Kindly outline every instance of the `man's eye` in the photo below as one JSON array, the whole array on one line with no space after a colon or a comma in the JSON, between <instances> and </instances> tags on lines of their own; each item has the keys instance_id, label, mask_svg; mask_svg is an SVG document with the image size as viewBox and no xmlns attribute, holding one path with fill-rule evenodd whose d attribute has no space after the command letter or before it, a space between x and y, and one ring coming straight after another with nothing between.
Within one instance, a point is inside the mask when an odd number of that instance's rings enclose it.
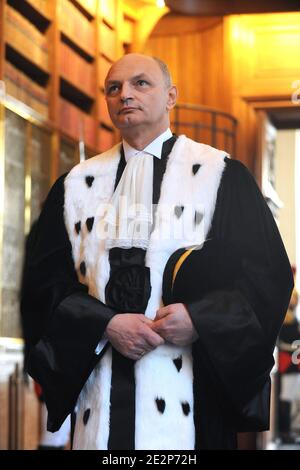
<instances>
[{"instance_id":1,"label":"man's eye","mask_svg":"<svg viewBox=\"0 0 300 470\"><path fill-rule=\"evenodd\" d=\"M108 94L108 95L116 93L119 89L119 86L117 85L113 85L111 86L106 90L106 94Z\"/></svg>"},{"instance_id":2,"label":"man's eye","mask_svg":"<svg viewBox=\"0 0 300 470\"><path fill-rule=\"evenodd\" d=\"M137 83L139 86L144 86L150 84L145 80L138 80Z\"/></svg>"}]
</instances>

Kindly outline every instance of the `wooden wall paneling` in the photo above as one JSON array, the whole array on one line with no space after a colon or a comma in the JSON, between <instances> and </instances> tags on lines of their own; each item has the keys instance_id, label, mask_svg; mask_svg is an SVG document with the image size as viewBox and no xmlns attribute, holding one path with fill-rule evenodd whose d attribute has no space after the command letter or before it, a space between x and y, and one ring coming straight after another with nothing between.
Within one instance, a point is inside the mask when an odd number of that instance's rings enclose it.
<instances>
[{"instance_id":1,"label":"wooden wall paneling","mask_svg":"<svg viewBox=\"0 0 300 470\"><path fill-rule=\"evenodd\" d=\"M223 39L223 30L221 18L206 19L167 15L158 22L144 49L146 53L157 55L167 62L174 76L174 80L179 84L179 100L182 102L189 102L197 104L203 104L214 106L218 103L220 108L220 103L223 93L223 85L222 76L224 68L223 63L223 53L222 49ZM176 53L177 59L172 59Z\"/></svg>"},{"instance_id":2,"label":"wooden wall paneling","mask_svg":"<svg viewBox=\"0 0 300 470\"><path fill-rule=\"evenodd\" d=\"M5 53L5 34L6 36L5 29L5 18L6 16L5 12L6 4L6 0L0 0L0 80L3 80L4 74Z\"/></svg>"},{"instance_id":3,"label":"wooden wall paneling","mask_svg":"<svg viewBox=\"0 0 300 470\"><path fill-rule=\"evenodd\" d=\"M255 121L251 116L252 112L247 101L242 98L238 96L234 96L233 99L233 107L232 105L233 115L238 119L237 138L236 144L237 146L236 158L240 160L252 171L254 170L255 164L252 160L255 150L253 151L256 143L252 142L254 136L255 137L253 128L251 128Z\"/></svg>"},{"instance_id":4,"label":"wooden wall paneling","mask_svg":"<svg viewBox=\"0 0 300 470\"><path fill-rule=\"evenodd\" d=\"M261 180L256 173L256 162L259 157L257 153L258 143L258 122L256 110L252 107L250 103L247 103L248 112L247 119L248 128L247 137L247 146L248 152L247 156L246 163L248 167L252 173L256 178L258 185L261 186Z\"/></svg>"},{"instance_id":5,"label":"wooden wall paneling","mask_svg":"<svg viewBox=\"0 0 300 470\"><path fill-rule=\"evenodd\" d=\"M96 44L94 32L89 20L68 0L59 0L59 27L63 34L67 36L78 48L83 50L88 56L93 57L95 56Z\"/></svg>"},{"instance_id":6,"label":"wooden wall paneling","mask_svg":"<svg viewBox=\"0 0 300 470\"><path fill-rule=\"evenodd\" d=\"M124 0L119 0L119 22L118 26L119 36L120 49L119 54L121 55L133 52L134 48L133 45L135 41L136 35L136 31L138 19L138 14L137 10L133 10Z\"/></svg>"},{"instance_id":7,"label":"wooden wall paneling","mask_svg":"<svg viewBox=\"0 0 300 470\"><path fill-rule=\"evenodd\" d=\"M233 68L234 64L232 58L231 31L231 27L229 17L224 17L222 21L222 28L223 34L221 47L223 56L223 68L221 80L222 80L222 85L223 93L222 100L225 112L231 113L232 111L233 79L232 81Z\"/></svg>"},{"instance_id":8,"label":"wooden wall paneling","mask_svg":"<svg viewBox=\"0 0 300 470\"><path fill-rule=\"evenodd\" d=\"M134 39L134 35L135 21L132 19L124 15L123 19L121 31L121 39L122 43L124 43L130 45L133 43Z\"/></svg>"},{"instance_id":9,"label":"wooden wall paneling","mask_svg":"<svg viewBox=\"0 0 300 470\"><path fill-rule=\"evenodd\" d=\"M143 50L148 39L151 33L155 26L161 18L169 12L169 10L167 7L159 8L155 5L146 5L141 7L139 11L138 20L136 23L134 41L132 45L132 52L139 52Z\"/></svg>"},{"instance_id":10,"label":"wooden wall paneling","mask_svg":"<svg viewBox=\"0 0 300 470\"><path fill-rule=\"evenodd\" d=\"M96 45L94 67L94 72L96 81L95 88L95 102L93 111L94 111L93 115L97 122L97 127L99 127L99 116L101 115L100 106L101 108L100 97L100 80L101 76L100 71L100 54L101 56L100 42L99 38L100 38L101 14L101 6L99 1L97 1L97 4L95 20L95 31ZM96 149L98 153L100 151L99 140L99 133L97 128L96 139Z\"/></svg>"},{"instance_id":11,"label":"wooden wall paneling","mask_svg":"<svg viewBox=\"0 0 300 470\"><path fill-rule=\"evenodd\" d=\"M251 103L256 100L270 100L281 97L288 99L292 92L292 84L300 75L300 67L299 62L295 60L297 46L300 42L300 14L282 13L284 14L260 15L233 15L224 18L224 72L227 93L225 93L226 107L229 108L228 97L231 101L229 112L233 113L239 121L237 139L237 157L246 164L255 175L260 184L260 176L256 169L259 167L256 154L257 128L257 116Z\"/></svg>"},{"instance_id":12,"label":"wooden wall paneling","mask_svg":"<svg viewBox=\"0 0 300 470\"><path fill-rule=\"evenodd\" d=\"M95 96L96 88L96 84L95 69L94 64L87 61L78 54L70 47L61 41L60 47L59 70L61 76L87 95L92 98Z\"/></svg>"},{"instance_id":13,"label":"wooden wall paneling","mask_svg":"<svg viewBox=\"0 0 300 470\"><path fill-rule=\"evenodd\" d=\"M81 119L83 119L83 125L84 139L86 146L90 148L91 149L97 149L98 126L98 123L94 116L91 116L85 113L82 113Z\"/></svg>"},{"instance_id":14,"label":"wooden wall paneling","mask_svg":"<svg viewBox=\"0 0 300 470\"><path fill-rule=\"evenodd\" d=\"M109 115L105 98L104 92L101 89L98 94L99 94L99 115L98 115L100 122L104 123L107 127L113 127L113 125Z\"/></svg>"},{"instance_id":15,"label":"wooden wall paneling","mask_svg":"<svg viewBox=\"0 0 300 470\"><path fill-rule=\"evenodd\" d=\"M185 103L185 102L199 104L202 102L203 85L202 62L202 45L201 36L198 32L197 34L170 35L169 37L163 36L156 36L150 37L146 44L144 51L147 54L157 56L167 63L173 79L173 83L177 85L178 91L178 102ZM180 112L180 120L188 122L195 115L191 111L185 110ZM180 131L194 137L194 131L191 131L187 128L182 128ZM160 21L164 23L164 18Z\"/></svg>"},{"instance_id":16,"label":"wooden wall paneling","mask_svg":"<svg viewBox=\"0 0 300 470\"><path fill-rule=\"evenodd\" d=\"M182 71L180 72L179 91L179 96L180 98L179 103L187 103L198 104L202 102L202 92L203 82L202 84L203 77L199 71L201 58L195 64L190 61L183 62ZM196 127L191 127L189 126L180 128L180 132L183 133L196 140L204 143L208 143L210 138L211 133L203 126L207 126L210 124L211 120L210 116L206 113L190 110L180 110L179 115L179 120L190 124L194 123ZM201 43L198 36L198 45L202 44ZM185 35L184 39L188 39Z\"/></svg>"},{"instance_id":17,"label":"wooden wall paneling","mask_svg":"<svg viewBox=\"0 0 300 470\"><path fill-rule=\"evenodd\" d=\"M50 68L49 65L49 49L46 37L35 28L26 18L13 8L6 4L5 17L6 24L5 33L6 31L5 38L6 42L14 49L15 49L30 62L32 62L36 67L41 69L48 74Z\"/></svg>"},{"instance_id":18,"label":"wooden wall paneling","mask_svg":"<svg viewBox=\"0 0 300 470\"><path fill-rule=\"evenodd\" d=\"M245 62L247 62L247 55L244 47L234 47L239 37L240 23L240 17L225 18L223 23L218 19L204 27L199 19L199 31L196 31L196 26L194 20L192 25L194 29L192 33L188 33L188 26L183 34L178 27L175 35L171 16L167 16L158 23L154 35L148 39L144 52L150 54L159 56L168 63L179 88L179 102L188 102L198 104L204 104L233 113L240 121L238 128L237 156L253 169L253 156L255 144L255 119L245 100L239 96L238 92L245 77ZM162 31L165 20L171 33L167 36L163 35L158 36L157 31ZM204 113L198 116L202 124L209 124L210 118ZM200 133L202 142L209 141L209 133L203 129ZM184 120L193 117L192 113L185 111L181 115ZM179 21L177 17L174 24Z\"/></svg>"},{"instance_id":19,"label":"wooden wall paneling","mask_svg":"<svg viewBox=\"0 0 300 470\"><path fill-rule=\"evenodd\" d=\"M29 383L27 384L23 382L24 396L24 409L23 434L23 450L36 450L39 444L40 440L40 404L35 393L33 385L33 380L29 378Z\"/></svg>"},{"instance_id":20,"label":"wooden wall paneling","mask_svg":"<svg viewBox=\"0 0 300 470\"><path fill-rule=\"evenodd\" d=\"M0 450L7 450L9 446L9 403L8 404L9 390L8 381L1 377L0 380L0 420L1 424L0 443Z\"/></svg>"},{"instance_id":21,"label":"wooden wall paneling","mask_svg":"<svg viewBox=\"0 0 300 470\"><path fill-rule=\"evenodd\" d=\"M47 34L50 45L50 65L51 73L48 85L49 101L49 117L54 129L51 136L51 153L50 176L50 184L52 185L56 180L58 176L59 156L60 134L59 136L60 108L59 98L60 90L59 63L60 63L60 41L59 18L59 0L52 0L51 5L52 9L51 13L53 20L49 27Z\"/></svg>"},{"instance_id":22,"label":"wooden wall paneling","mask_svg":"<svg viewBox=\"0 0 300 470\"><path fill-rule=\"evenodd\" d=\"M116 57L116 42L117 38L116 35L116 31L107 25L103 22L100 25L100 45L102 54L106 56L109 60L114 61Z\"/></svg>"},{"instance_id":23,"label":"wooden wall paneling","mask_svg":"<svg viewBox=\"0 0 300 470\"><path fill-rule=\"evenodd\" d=\"M198 32L197 34L187 34L177 38L177 46L179 50L178 54L179 56L179 85L180 101L196 104L202 103L203 95L203 89L204 85L202 68L204 64L202 58L203 51L202 50L202 40L201 36Z\"/></svg>"},{"instance_id":24,"label":"wooden wall paneling","mask_svg":"<svg viewBox=\"0 0 300 470\"><path fill-rule=\"evenodd\" d=\"M127 51L124 48L124 43L122 37L123 32L124 28L124 19L123 4L121 0L115 0L116 2L116 21L115 25L116 35L116 55L115 60L116 60L122 57L126 52L131 52L131 48L132 40L130 44L130 49L127 48Z\"/></svg>"},{"instance_id":25,"label":"wooden wall paneling","mask_svg":"<svg viewBox=\"0 0 300 470\"><path fill-rule=\"evenodd\" d=\"M97 15L98 0L74 0L89 16L94 17Z\"/></svg>"},{"instance_id":26,"label":"wooden wall paneling","mask_svg":"<svg viewBox=\"0 0 300 470\"><path fill-rule=\"evenodd\" d=\"M22 0L29 4L37 11L49 21L52 21L54 17L53 14L53 4L56 0L51 0L51 2L48 1L50 0Z\"/></svg>"},{"instance_id":27,"label":"wooden wall paneling","mask_svg":"<svg viewBox=\"0 0 300 470\"><path fill-rule=\"evenodd\" d=\"M60 52L60 42L59 19L59 0L54 0L51 2L52 10L52 16L53 20L48 29L47 34L48 39L50 47L50 55L49 60L51 73L47 88L49 96L49 117L54 126L57 126L58 122L58 114L59 110L58 106L59 88L59 74Z\"/></svg>"},{"instance_id":28,"label":"wooden wall paneling","mask_svg":"<svg viewBox=\"0 0 300 470\"><path fill-rule=\"evenodd\" d=\"M142 51L145 54L157 56L167 63L168 66L173 79L173 83L179 86L180 59L179 54L178 39L176 35L168 37L167 41L159 37L150 37L146 43ZM179 100L184 102L184 95L182 95L182 90L179 90Z\"/></svg>"},{"instance_id":29,"label":"wooden wall paneling","mask_svg":"<svg viewBox=\"0 0 300 470\"><path fill-rule=\"evenodd\" d=\"M115 142L115 132L109 129L104 126L100 126L99 131L99 143L100 151L103 152L107 150L113 146Z\"/></svg>"},{"instance_id":30,"label":"wooden wall paneling","mask_svg":"<svg viewBox=\"0 0 300 470\"><path fill-rule=\"evenodd\" d=\"M292 82L300 77L300 62L295 58L299 55L300 33L300 13L296 12L294 13L289 13L258 15L241 15L240 20L240 35L237 47L243 48L245 60L243 63L243 79L240 85L240 94L243 96L250 96L287 94L290 93Z\"/></svg>"},{"instance_id":31,"label":"wooden wall paneling","mask_svg":"<svg viewBox=\"0 0 300 470\"><path fill-rule=\"evenodd\" d=\"M203 76L203 84L204 86L202 100L203 104L219 108L220 109L224 109L223 102L224 91L223 78L223 72L224 68L223 59L223 51L222 47L223 39L223 26L221 22L211 28L201 32L202 52L202 67L197 71Z\"/></svg>"},{"instance_id":32,"label":"wooden wall paneling","mask_svg":"<svg viewBox=\"0 0 300 470\"><path fill-rule=\"evenodd\" d=\"M91 116L87 114L82 111L77 107L63 98L59 98L60 106L60 111L59 116L60 118L59 125L62 131L69 137L75 140L75 141L79 141L80 137L80 131L83 127L86 145L93 149L97 149L97 121Z\"/></svg>"},{"instance_id":33,"label":"wooden wall paneling","mask_svg":"<svg viewBox=\"0 0 300 470\"><path fill-rule=\"evenodd\" d=\"M59 128L69 137L75 140L79 140L79 133L81 117L81 111L77 107L61 97L59 99Z\"/></svg>"},{"instance_id":34,"label":"wooden wall paneling","mask_svg":"<svg viewBox=\"0 0 300 470\"><path fill-rule=\"evenodd\" d=\"M5 60L4 67L4 77L6 93L14 97L21 102L26 104L45 118L47 119L49 115L49 100L47 88L42 87L32 80L19 69L15 67L9 62Z\"/></svg>"},{"instance_id":35,"label":"wooden wall paneling","mask_svg":"<svg viewBox=\"0 0 300 470\"><path fill-rule=\"evenodd\" d=\"M98 57L99 76L99 86L104 89L104 86L105 78L112 64L109 60L104 57L105 56L100 55L99 59Z\"/></svg>"},{"instance_id":36,"label":"wooden wall paneling","mask_svg":"<svg viewBox=\"0 0 300 470\"><path fill-rule=\"evenodd\" d=\"M113 28L115 27L117 11L117 4L115 0L99 0L100 6L101 15L105 22Z\"/></svg>"},{"instance_id":37,"label":"wooden wall paneling","mask_svg":"<svg viewBox=\"0 0 300 470\"><path fill-rule=\"evenodd\" d=\"M175 34L179 36L182 35L199 33L212 28L222 22L222 17L219 16L215 17L186 16L178 14L168 13L161 18L155 26L151 33L151 37L160 36L158 37L174 35Z\"/></svg>"},{"instance_id":38,"label":"wooden wall paneling","mask_svg":"<svg viewBox=\"0 0 300 470\"><path fill-rule=\"evenodd\" d=\"M98 60L98 98L99 102L98 109L99 128L98 129L97 146L101 152L112 146L115 142L116 135L111 122L107 111L106 104L103 93L104 89L104 84L106 76L113 62L123 54L120 54L119 29L121 27L122 13L120 9L121 3L117 0L112 0L108 1L100 1L100 23L99 30L100 34L99 38L100 48L100 54Z\"/></svg>"},{"instance_id":39,"label":"wooden wall paneling","mask_svg":"<svg viewBox=\"0 0 300 470\"><path fill-rule=\"evenodd\" d=\"M61 96L59 102L60 115L59 120L59 126L65 135L78 142L82 139L86 145L96 153L97 149L97 124L98 64L97 58L98 54L98 40L99 36L98 25L98 2L91 0L87 2L76 0L74 6L70 1L60 0L61 6L60 14L69 13L69 18L60 18L60 27L63 33L68 39L62 36L60 43L60 60ZM56 154L59 160L60 149ZM59 163L56 170L59 171Z\"/></svg>"},{"instance_id":40,"label":"wooden wall paneling","mask_svg":"<svg viewBox=\"0 0 300 470\"><path fill-rule=\"evenodd\" d=\"M51 170L50 177L50 185L52 186L58 177L59 175L59 169L60 147L60 133L57 128L53 133L52 131L51 140L51 163L50 172Z\"/></svg>"}]
</instances>

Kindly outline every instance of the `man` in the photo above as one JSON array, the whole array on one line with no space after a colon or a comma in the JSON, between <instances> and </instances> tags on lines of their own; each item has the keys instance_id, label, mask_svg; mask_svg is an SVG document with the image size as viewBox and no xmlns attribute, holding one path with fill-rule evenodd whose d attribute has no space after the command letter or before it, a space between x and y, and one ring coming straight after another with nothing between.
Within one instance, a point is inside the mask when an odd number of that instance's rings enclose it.
<instances>
[{"instance_id":1,"label":"man","mask_svg":"<svg viewBox=\"0 0 300 470\"><path fill-rule=\"evenodd\" d=\"M48 428L54 432L77 405L73 449L191 449L236 448L236 435L238 430L260 430L268 426L269 373L273 365L274 344L289 301L293 281L288 260L275 223L252 177L242 164L229 158L225 153L181 136L177 138L169 131L169 112L176 103L176 87L172 85L166 65L157 59L138 54L128 54L111 66L105 84L107 106L113 123L121 132L123 142L103 154L78 165L66 176L61 177L52 188L40 218L22 305L32 329L32 344L29 371L43 388L49 412ZM219 252L216 266L210 260L196 264L200 280L192 279L200 296L163 305L162 294L164 271L178 250L194 246L200 248L193 259L206 254L205 246L210 240L213 254ZM227 269L231 264L240 266L231 284L227 283ZM207 274L212 282L203 290ZM46 308L47 317L38 317Z\"/></svg>"}]
</instances>

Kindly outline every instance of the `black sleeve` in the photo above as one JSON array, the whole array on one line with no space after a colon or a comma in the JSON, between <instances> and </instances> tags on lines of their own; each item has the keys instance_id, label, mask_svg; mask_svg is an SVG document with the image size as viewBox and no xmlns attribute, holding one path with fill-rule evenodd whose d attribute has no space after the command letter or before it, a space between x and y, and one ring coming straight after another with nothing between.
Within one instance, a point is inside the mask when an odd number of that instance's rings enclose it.
<instances>
[{"instance_id":1,"label":"black sleeve","mask_svg":"<svg viewBox=\"0 0 300 470\"><path fill-rule=\"evenodd\" d=\"M236 252L240 258L241 271L232 288L211 290L198 301L186 304L199 336L194 346L194 354L200 356L216 387L238 412L242 411L247 405L266 384L273 365L273 349L288 306L293 284L293 278L289 261L274 219L254 179L249 172L240 162L227 159L226 165L218 193L217 203L211 229L208 238L213 239L224 240L228 245L236 247ZM226 267L223 274L226 276Z\"/></svg>"},{"instance_id":2,"label":"black sleeve","mask_svg":"<svg viewBox=\"0 0 300 470\"><path fill-rule=\"evenodd\" d=\"M51 189L31 238L26 260L22 290L21 309L25 335L29 348L29 357L27 367L31 376L41 385L49 413L48 425L52 430L56 430L73 408L81 389L99 358L94 351L115 311L87 293L87 287L79 283L74 267L72 256L72 250L64 222L63 212L64 200L64 176L60 177Z\"/></svg>"}]
</instances>

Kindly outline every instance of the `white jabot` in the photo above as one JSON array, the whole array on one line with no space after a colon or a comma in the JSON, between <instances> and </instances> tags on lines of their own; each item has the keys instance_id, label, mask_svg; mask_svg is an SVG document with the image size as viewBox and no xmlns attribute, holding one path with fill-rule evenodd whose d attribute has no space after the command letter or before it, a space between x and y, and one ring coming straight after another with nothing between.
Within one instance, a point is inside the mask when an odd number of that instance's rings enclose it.
<instances>
[{"instance_id":1,"label":"white jabot","mask_svg":"<svg viewBox=\"0 0 300 470\"><path fill-rule=\"evenodd\" d=\"M103 220L106 228L106 248L110 249L114 247L118 247L127 249L135 247L147 249L153 220L152 219L153 171L153 156L161 158L162 147L164 142L173 136L169 128L149 144L142 150L137 150L132 147L125 141L123 141L124 152L127 163L118 185L110 201L109 207Z\"/></svg>"},{"instance_id":2,"label":"white jabot","mask_svg":"<svg viewBox=\"0 0 300 470\"><path fill-rule=\"evenodd\" d=\"M172 137L172 133L169 127L168 129L156 138L142 150L138 150L129 145L124 139L123 144L124 154L126 162L133 156L137 156L144 152L152 155L160 159L161 157L163 143L167 140Z\"/></svg>"}]
</instances>

